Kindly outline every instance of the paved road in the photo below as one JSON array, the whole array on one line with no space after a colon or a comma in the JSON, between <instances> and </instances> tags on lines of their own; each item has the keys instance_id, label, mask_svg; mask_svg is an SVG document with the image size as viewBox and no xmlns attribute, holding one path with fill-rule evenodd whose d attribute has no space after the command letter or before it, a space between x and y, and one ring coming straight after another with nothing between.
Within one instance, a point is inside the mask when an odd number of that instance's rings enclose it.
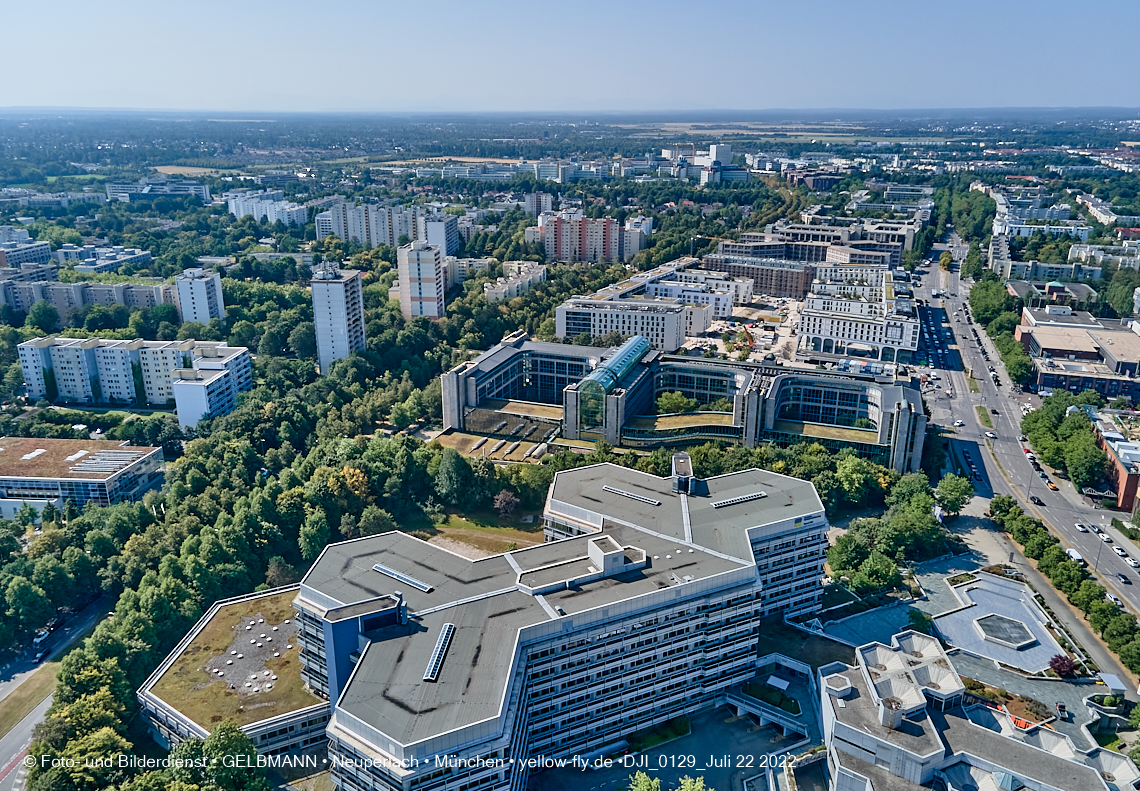
<instances>
[{"instance_id":1,"label":"paved road","mask_svg":"<svg viewBox=\"0 0 1140 791\"><path fill-rule=\"evenodd\" d=\"M934 423L947 427L952 465L968 471L971 462L976 470L975 484L979 495L988 498L998 494L1013 494L1025 510L1048 523L1062 539L1062 546L1075 548L1087 560L1089 568L1106 588L1121 597L1128 609L1140 613L1140 584L1120 583L1115 574L1140 582L1140 576L1110 549L1115 545L1123 546L1129 554L1140 559L1140 551L1108 524L1113 514L1083 500L1068 481L1049 475L1060 490L1053 493L1033 469L1024 452L1027 443L1019 442L1022 403L1041 404L1035 395L1013 392L1000 358L980 326L965 318L969 284L959 282L957 268L969 249L952 237L950 246L957 264L950 272L940 272L937 263L923 265L922 282L915 295L928 303L918 309L926 332L921 349L937 367L940 387L923 387ZM1120 665L1107 651L1094 650L1088 626L1077 618L1071 626L1105 672L1115 672L1129 679ZM1094 532L1079 532L1075 524L1095 525L1111 537L1112 545L1101 541ZM971 393L966 383L965 368L977 373L978 393ZM976 407L984 408L994 426L990 430L979 422ZM1052 608L1067 607L1053 591ZM987 375L990 366L995 367L1000 387ZM1045 506L1034 506L1028 498L1039 497ZM933 288L941 292L938 298L930 296ZM962 421L964 426L953 428L954 421ZM979 341L974 340L973 330L977 328Z\"/></svg>"},{"instance_id":2,"label":"paved road","mask_svg":"<svg viewBox=\"0 0 1140 791\"><path fill-rule=\"evenodd\" d=\"M19 782L21 786L26 773L22 771L21 760L31 742L33 729L44 717L47 710L51 703L50 695L10 732L0 739L0 791L13 791Z\"/></svg>"},{"instance_id":3,"label":"paved road","mask_svg":"<svg viewBox=\"0 0 1140 791\"><path fill-rule=\"evenodd\" d=\"M45 661L55 658L89 628L97 620L106 613L112 601L102 596L86 608L76 617L49 637L45 644L50 653ZM0 709L3 709L3 700L30 676L40 666L33 662L34 651L30 650L0 668Z\"/></svg>"}]
</instances>

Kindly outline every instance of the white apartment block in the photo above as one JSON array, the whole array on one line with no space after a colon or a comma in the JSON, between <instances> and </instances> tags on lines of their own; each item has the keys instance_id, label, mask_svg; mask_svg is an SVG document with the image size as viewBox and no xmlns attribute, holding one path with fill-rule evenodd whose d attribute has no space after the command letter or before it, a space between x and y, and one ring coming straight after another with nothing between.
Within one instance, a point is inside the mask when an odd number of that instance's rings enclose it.
<instances>
[{"instance_id":1,"label":"white apartment block","mask_svg":"<svg viewBox=\"0 0 1140 791\"><path fill-rule=\"evenodd\" d=\"M224 368L180 369L172 371L172 387L179 424L183 429L195 427L202 419L224 415L232 412L236 405L236 395L231 376Z\"/></svg>"},{"instance_id":2,"label":"white apartment block","mask_svg":"<svg viewBox=\"0 0 1140 791\"><path fill-rule=\"evenodd\" d=\"M679 300L637 298L598 299L590 297L572 297L556 309L556 335L561 338L574 337L583 333L595 338L615 331L625 336L640 335L646 338L655 349L672 353L684 344L686 335L696 327L703 327L702 332L712 325L708 307L686 305Z\"/></svg>"},{"instance_id":3,"label":"white apartment block","mask_svg":"<svg viewBox=\"0 0 1140 791\"><path fill-rule=\"evenodd\" d=\"M31 264L45 264L51 260L52 255L50 242L45 241L39 242L15 240L11 241L0 242L0 267L7 268L17 268Z\"/></svg>"},{"instance_id":4,"label":"white apartment block","mask_svg":"<svg viewBox=\"0 0 1140 791\"><path fill-rule=\"evenodd\" d=\"M364 313L361 272L357 270L341 270L337 265L327 262L314 269L311 286L320 373L327 374L333 362L365 348Z\"/></svg>"},{"instance_id":5,"label":"white apartment block","mask_svg":"<svg viewBox=\"0 0 1140 791\"><path fill-rule=\"evenodd\" d=\"M460 243L460 238L458 230L458 219L455 215L443 214L419 214L417 218L417 233L412 239L425 241L430 245L439 247L442 255L450 255L458 251Z\"/></svg>"},{"instance_id":6,"label":"white apartment block","mask_svg":"<svg viewBox=\"0 0 1140 791\"><path fill-rule=\"evenodd\" d=\"M1074 244L1070 249L1068 257L1068 263L1094 264L1100 268L1109 263L1116 264L1119 268L1134 269L1140 269L1140 241L1132 240L1124 240L1118 245L1098 245Z\"/></svg>"},{"instance_id":7,"label":"white apartment block","mask_svg":"<svg viewBox=\"0 0 1140 791\"><path fill-rule=\"evenodd\" d=\"M503 264L504 276L497 279L496 283L484 283L484 296L488 302L494 302L512 299L519 296L529 290L535 283L544 282L546 278L546 267L537 263L526 261L508 261Z\"/></svg>"},{"instance_id":8,"label":"white apartment block","mask_svg":"<svg viewBox=\"0 0 1140 791\"><path fill-rule=\"evenodd\" d=\"M444 265L441 248L423 241L416 241L398 248L397 255L400 300L402 314L407 321L422 316L436 321L444 315L446 290L449 286L447 269Z\"/></svg>"},{"instance_id":9,"label":"white apartment block","mask_svg":"<svg viewBox=\"0 0 1140 791\"><path fill-rule=\"evenodd\" d=\"M212 319L225 320L225 306L222 293L221 276L219 272L210 272L201 268L189 268L175 279L181 316L184 322L198 322L206 326Z\"/></svg>"},{"instance_id":10,"label":"white apartment block","mask_svg":"<svg viewBox=\"0 0 1140 791\"><path fill-rule=\"evenodd\" d=\"M855 284L844 281L825 283L816 282L804 302L797 328L801 350L818 353L867 357L888 362L908 362L918 347L921 327L910 291L901 288L898 297L890 273L881 286Z\"/></svg>"},{"instance_id":11,"label":"white apartment block","mask_svg":"<svg viewBox=\"0 0 1140 791\"><path fill-rule=\"evenodd\" d=\"M148 251L135 248L126 248L122 246L104 247L95 247L91 245L86 245L79 249L79 257L75 259L68 259L80 261L74 265L75 271L83 273L98 273L115 272L125 264L146 264L151 262L152 254Z\"/></svg>"},{"instance_id":12,"label":"white apartment block","mask_svg":"<svg viewBox=\"0 0 1140 791\"><path fill-rule=\"evenodd\" d=\"M259 222L263 220L271 224L279 220L286 225L304 226L307 221L308 211L305 206L284 200L283 190L254 192L242 191L225 193L228 211L236 217L252 216Z\"/></svg>"},{"instance_id":13,"label":"white apartment block","mask_svg":"<svg viewBox=\"0 0 1140 791\"><path fill-rule=\"evenodd\" d=\"M469 277L492 266L498 262L494 257L472 258L460 258L453 256L444 256L443 263L447 272L447 284L445 288L445 293L450 288L463 282Z\"/></svg>"},{"instance_id":14,"label":"white apartment block","mask_svg":"<svg viewBox=\"0 0 1140 791\"><path fill-rule=\"evenodd\" d=\"M730 293L734 304L745 305L752 303L754 292L754 280L747 278L736 278L724 273L711 271L686 269L677 271L667 279L688 284L704 284L716 291L724 291Z\"/></svg>"},{"instance_id":15,"label":"white apartment block","mask_svg":"<svg viewBox=\"0 0 1140 791\"><path fill-rule=\"evenodd\" d=\"M26 312L37 302L43 300L54 306L65 321L69 312L82 306L95 304L102 305L123 304L129 307L149 308L162 304L177 304L174 287L160 282L154 285L130 284L76 283L62 283L46 281L23 282L0 278L0 304L9 305L18 310Z\"/></svg>"},{"instance_id":16,"label":"white apartment block","mask_svg":"<svg viewBox=\"0 0 1140 791\"><path fill-rule=\"evenodd\" d=\"M369 203L354 205L340 202L316 217L316 228L318 240L333 233L343 240L357 243L369 249L380 245L399 246L401 237L406 236L412 242L421 238L419 218L428 216L427 210L421 206L399 207L385 207Z\"/></svg>"},{"instance_id":17,"label":"white apartment block","mask_svg":"<svg viewBox=\"0 0 1140 791\"><path fill-rule=\"evenodd\" d=\"M537 218L541 214L545 212L551 212L553 209L553 199L551 195L546 193L539 192L537 193L529 193L524 196L524 209L529 216Z\"/></svg>"},{"instance_id":18,"label":"white apartment block","mask_svg":"<svg viewBox=\"0 0 1140 791\"><path fill-rule=\"evenodd\" d=\"M31 339L18 345L18 354L30 397L68 403L121 403L137 405L164 405L173 401L172 372L177 369L221 369L229 376L228 385L235 394L252 388L251 361L246 347L230 347L225 342L117 340L47 337Z\"/></svg>"}]
</instances>

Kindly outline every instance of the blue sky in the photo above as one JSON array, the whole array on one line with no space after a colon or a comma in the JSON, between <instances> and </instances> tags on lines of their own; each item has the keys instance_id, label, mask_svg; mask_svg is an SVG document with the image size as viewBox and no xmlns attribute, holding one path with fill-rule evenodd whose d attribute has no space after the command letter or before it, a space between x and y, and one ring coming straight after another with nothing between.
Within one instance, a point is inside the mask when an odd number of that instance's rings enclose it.
<instances>
[{"instance_id":1,"label":"blue sky","mask_svg":"<svg viewBox=\"0 0 1140 791\"><path fill-rule=\"evenodd\" d=\"M0 9L4 29L2 106L55 106L248 111L620 111L704 109L1008 107L1019 106L1140 106L1140 50L1134 38L1140 19L1139 0L951 0L811 0L804 2L589 0L552 2L421 0L226 1L54 0L50 4L8 1Z\"/></svg>"}]
</instances>

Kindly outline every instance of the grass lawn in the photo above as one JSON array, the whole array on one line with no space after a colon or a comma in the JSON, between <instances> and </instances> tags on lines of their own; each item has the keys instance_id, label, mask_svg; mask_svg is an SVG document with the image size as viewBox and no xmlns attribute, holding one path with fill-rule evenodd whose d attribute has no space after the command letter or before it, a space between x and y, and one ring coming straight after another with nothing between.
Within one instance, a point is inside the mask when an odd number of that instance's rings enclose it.
<instances>
[{"instance_id":1,"label":"grass lawn","mask_svg":"<svg viewBox=\"0 0 1140 791\"><path fill-rule=\"evenodd\" d=\"M681 716L672 719L656 727L628 737L631 753L641 752L690 733L689 717Z\"/></svg>"},{"instance_id":2,"label":"grass lawn","mask_svg":"<svg viewBox=\"0 0 1140 791\"><path fill-rule=\"evenodd\" d=\"M857 597L841 584L835 583L824 586L821 608L826 609L856 601Z\"/></svg>"},{"instance_id":3,"label":"grass lawn","mask_svg":"<svg viewBox=\"0 0 1140 791\"><path fill-rule=\"evenodd\" d=\"M0 737L7 734L48 696L54 692L61 663L62 657L81 646L83 642L94 631L98 621L76 639L70 648L53 661L47 662L33 673L0 703Z\"/></svg>"},{"instance_id":4,"label":"grass lawn","mask_svg":"<svg viewBox=\"0 0 1140 791\"><path fill-rule=\"evenodd\" d=\"M1094 734L1094 737L1099 746L1111 750L1119 751L1123 743L1118 734L1109 732L1099 732Z\"/></svg>"},{"instance_id":5,"label":"grass lawn","mask_svg":"<svg viewBox=\"0 0 1140 791\"><path fill-rule=\"evenodd\" d=\"M979 422L987 428L993 429L993 424L986 406L979 405L975 407Z\"/></svg>"},{"instance_id":6,"label":"grass lawn","mask_svg":"<svg viewBox=\"0 0 1140 791\"><path fill-rule=\"evenodd\" d=\"M841 661L847 664L854 664L854 650L846 645L822 636L811 634L784 623L781 616L770 616L759 621L759 633L758 656L762 657L772 653L779 653L789 656L793 656L815 668L837 661Z\"/></svg>"},{"instance_id":7,"label":"grass lawn","mask_svg":"<svg viewBox=\"0 0 1140 791\"><path fill-rule=\"evenodd\" d=\"M971 393L980 393L980 387L978 384L976 379L970 374L966 379L967 385Z\"/></svg>"},{"instance_id":8,"label":"grass lawn","mask_svg":"<svg viewBox=\"0 0 1140 791\"><path fill-rule=\"evenodd\" d=\"M760 682L753 682L744 685L743 692L747 695L796 716L800 715L801 711L798 701L776 688Z\"/></svg>"}]
</instances>

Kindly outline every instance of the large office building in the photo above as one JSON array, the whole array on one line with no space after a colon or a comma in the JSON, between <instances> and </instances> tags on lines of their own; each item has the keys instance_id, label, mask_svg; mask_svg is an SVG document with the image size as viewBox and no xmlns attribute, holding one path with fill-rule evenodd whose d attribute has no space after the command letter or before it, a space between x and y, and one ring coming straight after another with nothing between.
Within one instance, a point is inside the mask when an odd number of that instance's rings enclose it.
<instances>
[{"instance_id":1,"label":"large office building","mask_svg":"<svg viewBox=\"0 0 1140 791\"><path fill-rule=\"evenodd\" d=\"M238 218L251 215L259 222L264 221L271 224L280 221L286 225L305 226L308 216L308 210L306 206L284 200L284 192L280 190L255 192L247 190L241 190L226 193L222 196L226 200L229 212Z\"/></svg>"},{"instance_id":2,"label":"large office building","mask_svg":"<svg viewBox=\"0 0 1140 791\"><path fill-rule=\"evenodd\" d=\"M169 671L181 666L208 689L219 671L291 662L280 683L294 685L291 650L299 650L301 681L327 701L327 735L333 783L342 788L455 791L474 788L525 790L528 757L585 755L668 719L714 706L755 673L758 615L818 608L827 517L811 483L756 469L705 479L694 477L688 456L677 454L670 477L660 478L607 464L557 473L543 517L549 534L572 536L474 561L404 533L392 532L328 546L307 572L293 601L297 617L285 622L265 604L247 603L225 622L250 624L252 664L227 655L229 642L188 660L186 648L202 642L204 633L198 626L139 691L145 713L168 742L197 734L179 707L187 683ZM273 733L294 734L319 717L316 707L288 712L279 706ZM271 736L264 721L247 725L256 744L272 749L294 736ZM245 687L234 700L274 700L259 680L257 693ZM285 652L273 638L269 623L287 631ZM209 711L223 714L235 707L222 695ZM268 620L236 618L263 609Z\"/></svg>"},{"instance_id":3,"label":"large office building","mask_svg":"<svg viewBox=\"0 0 1140 791\"><path fill-rule=\"evenodd\" d=\"M169 196L184 197L188 196L198 198L204 203L208 203L211 199L210 190L208 186L193 181L183 180L149 179L143 178L136 182L124 183L107 183L106 188L106 199L128 202L134 197L148 197Z\"/></svg>"},{"instance_id":4,"label":"large office building","mask_svg":"<svg viewBox=\"0 0 1140 791\"><path fill-rule=\"evenodd\" d=\"M1055 728L1026 722L999 708L971 697L938 639L911 631L893 635L890 645L874 642L857 647L854 665L837 662L818 668L818 682L831 791L920 791L931 788L986 791L1116 791L1136 788L1140 774L1130 759L1110 749L1079 747L1069 736ZM978 620L976 628L984 639L1009 645L1011 626ZM1015 620L1013 637L1021 638L1026 628Z\"/></svg>"},{"instance_id":5,"label":"large office building","mask_svg":"<svg viewBox=\"0 0 1140 791\"><path fill-rule=\"evenodd\" d=\"M626 336L635 335L644 336L654 349L672 352L682 347L687 335L701 334L711 326L711 315L708 308L686 304L680 299L643 296L599 298L595 297L574 297L559 305L556 311L556 336L562 338L575 338L582 334L597 337L616 332Z\"/></svg>"},{"instance_id":6,"label":"large office building","mask_svg":"<svg viewBox=\"0 0 1140 791\"><path fill-rule=\"evenodd\" d=\"M888 270L880 273L883 279L880 285L860 285L847 278L815 282L800 311L797 331L801 350L810 354L866 357L887 362L909 363L918 346L921 327L911 289L905 281L895 283L895 273Z\"/></svg>"},{"instance_id":7,"label":"large office building","mask_svg":"<svg viewBox=\"0 0 1140 791\"><path fill-rule=\"evenodd\" d=\"M334 263L326 262L313 269L311 284L319 367L322 374L327 374L335 361L350 356L353 351L362 351L365 347L364 309L361 271L355 270L342 270Z\"/></svg>"},{"instance_id":8,"label":"large office building","mask_svg":"<svg viewBox=\"0 0 1140 791\"><path fill-rule=\"evenodd\" d=\"M163 450L157 447L133 446L121 441L53 439L25 437L0 437L0 514L9 519L25 502L41 510L48 502L60 509L68 499L80 508L89 503L102 506L139 499L147 491L161 486L164 476Z\"/></svg>"},{"instance_id":9,"label":"large office building","mask_svg":"<svg viewBox=\"0 0 1140 791\"><path fill-rule=\"evenodd\" d=\"M572 440L603 441L615 446L643 449L682 446L717 440L752 447L766 441L785 446L803 442L818 443L834 451L851 448L859 455L905 473L919 469L927 422L919 391L889 375L796 368L771 362L739 362L666 355L652 349L646 337L634 337L617 349L529 341L518 332L476 358L456 366L442 376L443 418L445 429L513 440L540 430ZM664 392L678 392L706 407L681 415L657 416L654 404ZM511 402L546 405L554 409L511 409Z\"/></svg>"},{"instance_id":10,"label":"large office building","mask_svg":"<svg viewBox=\"0 0 1140 791\"><path fill-rule=\"evenodd\" d=\"M252 388L250 356L246 347L230 347L225 342L116 340L51 337L33 338L18 345L18 353L29 397L36 399L81 404L121 403L141 406L174 403L173 372L178 369L223 368L230 377L228 385L235 394Z\"/></svg>"},{"instance_id":11,"label":"large office building","mask_svg":"<svg viewBox=\"0 0 1140 791\"><path fill-rule=\"evenodd\" d=\"M397 251L398 287L402 314L407 321L417 317L425 317L434 321L445 316L446 294L449 284L448 268L445 264L441 248L423 241L417 241L400 247Z\"/></svg>"},{"instance_id":12,"label":"large office building","mask_svg":"<svg viewBox=\"0 0 1140 791\"><path fill-rule=\"evenodd\" d=\"M225 310L220 273L198 268L191 268L185 270L175 278L180 311L183 322L198 322L206 326L213 318L225 322Z\"/></svg>"}]
</instances>

